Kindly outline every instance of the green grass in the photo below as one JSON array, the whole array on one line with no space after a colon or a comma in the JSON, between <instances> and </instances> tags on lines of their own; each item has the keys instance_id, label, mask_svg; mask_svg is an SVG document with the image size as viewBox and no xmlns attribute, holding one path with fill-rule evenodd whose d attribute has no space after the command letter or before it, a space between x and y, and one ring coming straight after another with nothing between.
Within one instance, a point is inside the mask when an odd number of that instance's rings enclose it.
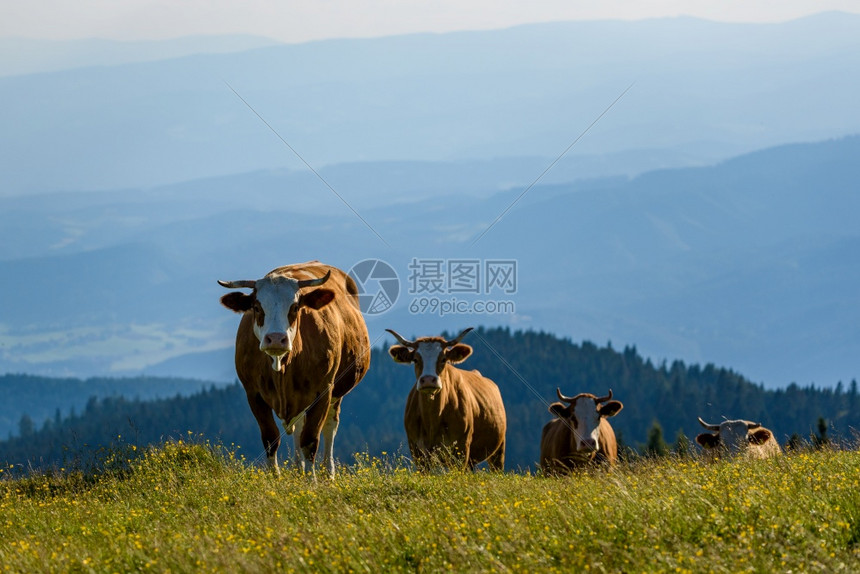
<instances>
[{"instance_id":1,"label":"green grass","mask_svg":"<svg viewBox=\"0 0 860 574\"><path fill-rule=\"evenodd\" d=\"M705 464L677 459L645 460L621 465L613 471L594 471L566 478L546 478L522 474L459 473L419 475L399 465L364 456L351 466L340 466L338 478L311 483L308 478L287 472L280 479L206 445L179 442L163 445L142 453L114 452L101 474L71 472L16 478L0 476L0 571L94 571L98 572L157 571L320 571L324 572L439 571L777 572L860 571L860 452L807 452L764 461Z\"/></svg>"}]
</instances>

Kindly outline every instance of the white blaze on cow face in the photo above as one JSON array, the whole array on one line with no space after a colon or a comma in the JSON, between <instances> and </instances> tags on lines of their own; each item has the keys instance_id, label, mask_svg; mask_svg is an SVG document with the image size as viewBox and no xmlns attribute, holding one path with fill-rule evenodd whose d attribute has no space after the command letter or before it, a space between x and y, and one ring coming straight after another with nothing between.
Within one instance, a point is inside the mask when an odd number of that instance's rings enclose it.
<instances>
[{"instance_id":1,"label":"white blaze on cow face","mask_svg":"<svg viewBox=\"0 0 860 574\"><path fill-rule=\"evenodd\" d=\"M574 433L577 451L594 451L597 449L600 432L599 424L601 419L593 399L587 398L580 398L573 406L573 413Z\"/></svg>"},{"instance_id":2,"label":"white blaze on cow face","mask_svg":"<svg viewBox=\"0 0 860 574\"><path fill-rule=\"evenodd\" d=\"M428 393L432 395L441 390L442 386L439 376L444 368L444 359L440 360L443 351L442 344L438 342L432 341L418 343L415 353L415 360L417 380L416 385L417 390Z\"/></svg>"},{"instance_id":3,"label":"white blaze on cow face","mask_svg":"<svg viewBox=\"0 0 860 574\"><path fill-rule=\"evenodd\" d=\"M733 457L749 447L749 436L748 421L738 420L736 421L725 421L720 424L719 436L721 442L729 451Z\"/></svg>"},{"instance_id":4,"label":"white blaze on cow face","mask_svg":"<svg viewBox=\"0 0 860 574\"><path fill-rule=\"evenodd\" d=\"M260 350L273 358L273 369L280 370L282 359L292 350L297 330L296 318L298 314L299 296L298 280L276 275L256 281L256 301L254 307L254 332L260 343Z\"/></svg>"}]
</instances>

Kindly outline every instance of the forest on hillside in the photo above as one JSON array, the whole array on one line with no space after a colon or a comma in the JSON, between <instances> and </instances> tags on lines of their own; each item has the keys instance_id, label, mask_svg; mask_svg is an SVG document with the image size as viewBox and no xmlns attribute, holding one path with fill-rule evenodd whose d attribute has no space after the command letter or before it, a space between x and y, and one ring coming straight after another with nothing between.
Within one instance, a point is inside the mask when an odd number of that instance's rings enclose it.
<instances>
[{"instance_id":1,"label":"forest on hillside","mask_svg":"<svg viewBox=\"0 0 860 574\"><path fill-rule=\"evenodd\" d=\"M212 383L184 378L143 376L119 378L95 377L84 379L64 377L46 377L24 374L10 374L0 375L0 394L4 399L0 404L0 437L6 437L20 432L23 423L25 429L33 429L35 425L42 425L47 419L56 422L81 410L95 397L99 399L112 396L121 396L131 399L149 400L173 397L177 395L190 395L210 387ZM22 421L22 414L28 415Z\"/></svg>"},{"instance_id":2,"label":"forest on hillside","mask_svg":"<svg viewBox=\"0 0 860 574\"><path fill-rule=\"evenodd\" d=\"M511 469L533 467L538 457L541 428L551 419L546 407L556 399L555 388L570 396L583 391L604 394L610 389L625 407L611 422L624 446L643 451L659 427L667 443L694 437L702 430L695 419L699 416L710 422L739 418L757 421L771 429L783 445L794 435L807 439L819 433L819 419L825 420L829 439L855 442L860 424L860 398L856 381L830 388L790 386L780 390L767 390L730 370L709 365L687 365L679 361L655 365L641 357L633 346L618 351L609 344L601 347L587 341L580 344L542 332L479 328L465 338L475 351L461 367L478 370L498 383L504 400L508 420L506 468ZM118 444L146 445L180 437L208 440L238 450L251 462L261 455L259 432L239 383L224 387L210 387L193 395L151 400L118 396L92 397L80 412L64 417L59 414L38 422L25 413L20 420L18 434L0 443L0 464L16 464L28 468L92 464L99 450ZM358 387L344 399L340 427L335 444L335 456L346 464L352 462L354 453L409 455L402 421L406 397L415 378L412 368L392 362L385 347L373 349L370 372ZM285 437L281 447L281 458L290 455L292 438ZM39 378L31 378L28 384L38 387Z\"/></svg>"}]
</instances>

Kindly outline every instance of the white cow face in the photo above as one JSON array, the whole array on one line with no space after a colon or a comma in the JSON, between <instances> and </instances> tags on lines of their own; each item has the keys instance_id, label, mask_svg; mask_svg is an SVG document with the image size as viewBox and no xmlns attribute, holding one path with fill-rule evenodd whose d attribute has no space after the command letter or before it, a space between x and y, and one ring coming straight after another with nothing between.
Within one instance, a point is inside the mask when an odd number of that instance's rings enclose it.
<instances>
[{"instance_id":1,"label":"white cow face","mask_svg":"<svg viewBox=\"0 0 860 574\"><path fill-rule=\"evenodd\" d=\"M763 444L769 440L773 434L759 424L743 420L722 421L715 433L702 433L696 437L696 442L707 449L722 449L730 456L734 456L744 453L750 446ZM716 427L716 425L706 425L707 428Z\"/></svg>"},{"instance_id":2,"label":"white cow face","mask_svg":"<svg viewBox=\"0 0 860 574\"><path fill-rule=\"evenodd\" d=\"M416 381L416 390L427 393L431 398L442 389L442 382L440 377L447 363L457 364L462 362L472 354L472 347L461 342L449 347L444 347L444 340L433 338L417 339L414 348L401 345L394 345L389 349L389 353L396 362L406 364L413 363L415 367Z\"/></svg>"},{"instance_id":3,"label":"white cow face","mask_svg":"<svg viewBox=\"0 0 860 574\"><path fill-rule=\"evenodd\" d=\"M334 297L334 291L321 288L301 294L298 280L278 275L274 275L255 281L253 294L247 295L237 292L225 295L221 300L226 307L238 312L252 311L253 315L253 331L260 343L259 349L272 358L272 369L280 371L282 367L282 360L292 351L298 331L300 312L303 308L317 310L328 304Z\"/></svg>"},{"instance_id":4,"label":"white cow face","mask_svg":"<svg viewBox=\"0 0 860 574\"><path fill-rule=\"evenodd\" d=\"M623 408L623 404L616 400L611 400L602 404L597 402L595 396L590 394L580 394L567 405L559 402L551 404L549 410L567 423L573 432L574 449L578 452L593 455L597 452L600 436L600 419L614 416Z\"/></svg>"}]
</instances>

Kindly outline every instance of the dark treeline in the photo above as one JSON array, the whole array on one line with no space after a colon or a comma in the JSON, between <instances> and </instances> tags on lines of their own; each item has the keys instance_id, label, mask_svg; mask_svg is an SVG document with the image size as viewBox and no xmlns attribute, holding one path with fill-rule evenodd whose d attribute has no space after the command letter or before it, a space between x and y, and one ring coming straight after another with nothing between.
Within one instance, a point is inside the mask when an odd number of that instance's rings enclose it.
<instances>
[{"instance_id":1,"label":"dark treeline","mask_svg":"<svg viewBox=\"0 0 860 574\"><path fill-rule=\"evenodd\" d=\"M212 384L197 380L174 378L135 377L119 379L115 378L95 377L83 380L71 378L49 378L23 374L0 374L0 397L5 398L0 403L0 438L19 433L22 413L28 414L29 423L24 420L24 427L41 426L46 419L54 420L80 411L92 397L122 396L133 399L138 398L145 400L172 397L177 394L188 395L206 388ZM63 405L59 411L57 405Z\"/></svg>"},{"instance_id":2,"label":"dark treeline","mask_svg":"<svg viewBox=\"0 0 860 574\"><path fill-rule=\"evenodd\" d=\"M550 334L535 332L512 332L508 329L478 329L466 338L475 353L461 366L478 370L499 383L508 415L507 469L533 466L538 457L541 428L551 418L546 406L556 400L555 387L570 395L585 391L603 395L611 388L625 408L611 421L623 444L643 452L661 441L685 444L702 430L696 420L697 415L713 423L730 417L758 421L772 430L784 446L793 435L806 439L820 435L819 419L826 421L829 440L853 440L854 429L860 429L860 400L856 381L830 389L792 385L781 390L766 390L734 372L711 365L653 364L628 347L621 351L588 343L576 344ZM20 425L23 435L0 443L0 462L38 466L66 464L87 459L87 453L118 441L140 446L190 434L238 448L249 459L255 459L261 450L259 432L240 385L207 389L197 394L150 401L118 397L92 398L79 414L26 424L25 416ZM372 455L408 453L402 419L407 394L415 380L412 368L394 363L383 348L374 349L368 376L345 400L334 452L342 462L352 462L352 453L367 452ZM291 453L292 437L283 437L281 459Z\"/></svg>"},{"instance_id":3,"label":"dark treeline","mask_svg":"<svg viewBox=\"0 0 860 574\"><path fill-rule=\"evenodd\" d=\"M170 439L200 440L204 437L215 443L221 443L229 447L248 445L256 446L260 439L258 429L252 417L241 416L243 409L248 409L244 391L237 383L224 387L211 387L194 395L152 400L130 399L120 396L92 397L81 411L64 418L48 419L39 427L22 423L20 434L0 444L0 464L22 465L25 469L55 466L73 468L86 468L96 462L105 448L130 445L141 446L160 443ZM28 420L30 416L25 415L21 421Z\"/></svg>"}]
</instances>

